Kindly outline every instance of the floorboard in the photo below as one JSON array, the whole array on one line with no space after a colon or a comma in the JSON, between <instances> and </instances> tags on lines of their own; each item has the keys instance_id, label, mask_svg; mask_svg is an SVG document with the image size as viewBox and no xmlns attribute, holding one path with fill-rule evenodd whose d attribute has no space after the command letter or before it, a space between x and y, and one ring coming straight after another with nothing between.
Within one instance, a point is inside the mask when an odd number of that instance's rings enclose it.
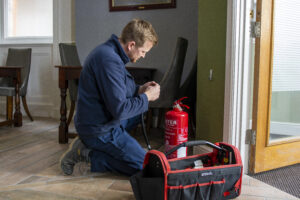
<instances>
[{"instance_id":1,"label":"floorboard","mask_svg":"<svg viewBox=\"0 0 300 200\"><path fill-rule=\"evenodd\" d=\"M134 196L132 192L128 177L123 176L110 173L91 173L89 169L89 165L85 163L80 163L76 165L73 175L69 176L64 176L59 166L59 158L68 147L68 144L58 144L58 132L59 120L35 117L33 123L24 116L23 127L0 127L0 200L20 200L24 199L35 200L43 199L48 200L52 199L59 200L99 200L135 200ZM242 195L237 199L262 199L267 200L276 199L278 200L297 199L292 196L245 175L243 180ZM149 135L151 146L155 149L163 150L163 131L153 129ZM146 148L140 127L137 131L132 133L145 149ZM75 131L73 123L69 130ZM254 194L253 191L261 191ZM196 151L203 151L201 148Z\"/></svg>"}]
</instances>

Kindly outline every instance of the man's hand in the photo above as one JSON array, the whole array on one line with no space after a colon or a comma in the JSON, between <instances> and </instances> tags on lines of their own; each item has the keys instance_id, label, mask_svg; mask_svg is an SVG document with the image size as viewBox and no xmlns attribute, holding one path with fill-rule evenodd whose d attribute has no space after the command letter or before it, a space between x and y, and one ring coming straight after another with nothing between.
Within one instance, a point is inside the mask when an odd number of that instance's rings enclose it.
<instances>
[{"instance_id":1,"label":"man's hand","mask_svg":"<svg viewBox=\"0 0 300 200\"><path fill-rule=\"evenodd\" d=\"M157 83L153 81L149 82L148 82L143 85L139 88L139 94L141 93L145 93L148 99L148 101L154 101L158 99L160 94L160 85Z\"/></svg>"},{"instance_id":2,"label":"man's hand","mask_svg":"<svg viewBox=\"0 0 300 200\"><path fill-rule=\"evenodd\" d=\"M141 86L139 88L138 94L140 94L145 93L145 92L147 88L147 87L152 86L159 85L154 81L150 81L152 82L148 82Z\"/></svg>"}]
</instances>

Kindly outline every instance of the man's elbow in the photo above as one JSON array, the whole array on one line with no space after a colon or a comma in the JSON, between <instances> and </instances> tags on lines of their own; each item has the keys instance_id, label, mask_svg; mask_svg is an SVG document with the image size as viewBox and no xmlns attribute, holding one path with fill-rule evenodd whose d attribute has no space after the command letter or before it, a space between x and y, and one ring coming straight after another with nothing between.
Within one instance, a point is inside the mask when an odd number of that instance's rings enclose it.
<instances>
[{"instance_id":1,"label":"man's elbow","mask_svg":"<svg viewBox=\"0 0 300 200\"><path fill-rule=\"evenodd\" d=\"M118 109L114 109L111 113L114 119L119 120L123 120L128 118L128 113L126 112L124 112L124 110L120 108Z\"/></svg>"}]
</instances>

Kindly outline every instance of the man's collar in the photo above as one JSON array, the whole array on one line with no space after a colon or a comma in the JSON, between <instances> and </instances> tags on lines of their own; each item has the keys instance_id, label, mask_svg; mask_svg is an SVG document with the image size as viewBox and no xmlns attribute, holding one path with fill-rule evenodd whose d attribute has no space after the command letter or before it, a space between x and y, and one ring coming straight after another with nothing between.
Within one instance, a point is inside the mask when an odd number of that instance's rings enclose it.
<instances>
[{"instance_id":1,"label":"man's collar","mask_svg":"<svg viewBox=\"0 0 300 200\"><path fill-rule=\"evenodd\" d=\"M119 54L121 58L125 65L126 64L129 62L130 62L130 61L129 57L128 57L119 41L118 37L114 34L112 34L110 39L114 42L117 48L118 52L118 54Z\"/></svg>"}]
</instances>

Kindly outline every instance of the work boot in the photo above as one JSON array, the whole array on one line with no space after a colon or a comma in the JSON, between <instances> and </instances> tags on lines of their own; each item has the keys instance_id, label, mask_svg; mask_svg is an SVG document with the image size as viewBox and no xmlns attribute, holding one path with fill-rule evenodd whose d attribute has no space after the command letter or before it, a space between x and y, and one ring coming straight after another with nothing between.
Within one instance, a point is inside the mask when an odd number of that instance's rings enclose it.
<instances>
[{"instance_id":1,"label":"work boot","mask_svg":"<svg viewBox=\"0 0 300 200\"><path fill-rule=\"evenodd\" d=\"M70 175L73 173L73 169L76 163L81 162L89 162L89 160L90 160L88 155L90 151L91 150L86 148L86 147L78 137L76 137L69 146L68 150L61 156L60 161L60 165L62 170L66 175Z\"/></svg>"}]
</instances>

